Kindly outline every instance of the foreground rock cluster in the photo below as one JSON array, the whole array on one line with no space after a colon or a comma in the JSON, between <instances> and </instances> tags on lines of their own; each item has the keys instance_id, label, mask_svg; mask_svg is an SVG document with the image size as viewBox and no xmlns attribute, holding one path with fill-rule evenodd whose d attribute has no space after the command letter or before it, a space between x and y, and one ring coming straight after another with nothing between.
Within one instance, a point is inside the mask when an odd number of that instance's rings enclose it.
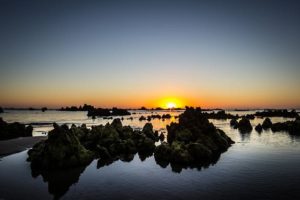
<instances>
[{"instance_id":1,"label":"foreground rock cluster","mask_svg":"<svg viewBox=\"0 0 300 200\"><path fill-rule=\"evenodd\" d=\"M203 164L211 161L229 148L234 142L221 130L216 128L213 124L209 122L206 116L202 112L200 108L195 108L187 107L185 112L179 116L179 123L171 123L171 125L167 127L168 132L167 141L156 147L154 154L156 161L162 165L166 165L170 163L182 164L184 166L189 166L199 164Z\"/></svg>"},{"instance_id":2,"label":"foreground rock cluster","mask_svg":"<svg viewBox=\"0 0 300 200\"><path fill-rule=\"evenodd\" d=\"M134 130L129 126L123 126L120 119L116 119L110 124L94 126L89 130L84 124L78 128L74 125L70 128L65 125L59 126L54 123L54 129L50 132L47 140L37 143L28 153L28 159L31 163L32 168L37 169L63 169L86 165L90 163L93 159L98 158L98 168L109 164L114 161L120 159L124 161L131 161L137 152L142 160L154 154L156 162L162 166L178 164L188 166L213 162L234 143L222 130L216 128L203 114L201 109L188 108L179 118L179 123L173 123L167 127L168 131L167 142L162 142L158 147L154 143L160 140L164 140L164 135L154 131L151 123L146 123L142 130Z\"/></svg>"},{"instance_id":3,"label":"foreground rock cluster","mask_svg":"<svg viewBox=\"0 0 300 200\"><path fill-rule=\"evenodd\" d=\"M70 167L86 165L95 158L99 158L108 162L121 158L133 158L133 154L139 153L147 156L152 154L155 148L155 142L162 138L158 133L153 131L152 124L146 123L142 131L134 130L128 126L122 126L121 119L114 119L114 121L110 124L95 126L89 129L84 125L77 127L74 125L70 128L65 125L59 126L54 123L54 129L49 132L47 140L37 143L28 153L28 161L30 161L33 168L53 169L60 168L70 168Z\"/></svg>"},{"instance_id":4,"label":"foreground rock cluster","mask_svg":"<svg viewBox=\"0 0 300 200\"><path fill-rule=\"evenodd\" d=\"M27 126L26 126L23 124L17 122L11 123L9 123L5 122L0 116L0 140L4 140L11 139L19 137L31 137L33 129L31 125Z\"/></svg>"}]
</instances>

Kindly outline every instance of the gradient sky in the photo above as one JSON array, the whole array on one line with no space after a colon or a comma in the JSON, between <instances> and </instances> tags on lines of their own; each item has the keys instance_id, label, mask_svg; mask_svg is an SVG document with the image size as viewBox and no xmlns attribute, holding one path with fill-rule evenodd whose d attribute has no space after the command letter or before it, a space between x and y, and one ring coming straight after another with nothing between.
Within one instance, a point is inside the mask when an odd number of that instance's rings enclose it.
<instances>
[{"instance_id":1,"label":"gradient sky","mask_svg":"<svg viewBox=\"0 0 300 200\"><path fill-rule=\"evenodd\" d=\"M225 1L125 1L66 1L26 0L22 1L0 0L0 106L8 107L12 106L17 107L39 106L57 107L87 103L102 107L138 107L143 106L152 107L161 106L166 100L175 101L179 106L190 105L206 107L239 108L300 108L300 1L255 0Z\"/></svg>"}]
</instances>

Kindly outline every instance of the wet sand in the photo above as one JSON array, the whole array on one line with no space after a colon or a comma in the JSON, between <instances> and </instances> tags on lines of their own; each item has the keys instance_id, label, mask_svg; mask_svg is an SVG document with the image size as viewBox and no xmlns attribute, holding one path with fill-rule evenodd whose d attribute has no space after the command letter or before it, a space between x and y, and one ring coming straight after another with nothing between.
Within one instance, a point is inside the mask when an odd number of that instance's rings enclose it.
<instances>
[{"instance_id":1,"label":"wet sand","mask_svg":"<svg viewBox=\"0 0 300 200\"><path fill-rule=\"evenodd\" d=\"M5 140L0 141L0 157L2 157L19 152L20 152L32 147L34 144L42 140L47 139L47 137L45 136L40 136L38 137L22 137L13 139Z\"/></svg>"}]
</instances>

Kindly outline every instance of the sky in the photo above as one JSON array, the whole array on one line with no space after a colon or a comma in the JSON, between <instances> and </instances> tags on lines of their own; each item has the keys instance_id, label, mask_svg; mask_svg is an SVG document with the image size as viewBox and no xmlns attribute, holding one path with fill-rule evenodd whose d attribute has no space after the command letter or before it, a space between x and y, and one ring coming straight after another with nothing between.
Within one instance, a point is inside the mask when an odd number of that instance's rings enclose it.
<instances>
[{"instance_id":1,"label":"sky","mask_svg":"<svg viewBox=\"0 0 300 200\"><path fill-rule=\"evenodd\" d=\"M161 107L173 101L179 108L186 105L213 108L300 108L300 11L300 1L251 0L167 1L113 1L86 1L0 0L0 107L38 107L45 106L55 108L70 105L92 104L98 107L112 107L137 108L142 106L151 107Z\"/></svg>"}]
</instances>

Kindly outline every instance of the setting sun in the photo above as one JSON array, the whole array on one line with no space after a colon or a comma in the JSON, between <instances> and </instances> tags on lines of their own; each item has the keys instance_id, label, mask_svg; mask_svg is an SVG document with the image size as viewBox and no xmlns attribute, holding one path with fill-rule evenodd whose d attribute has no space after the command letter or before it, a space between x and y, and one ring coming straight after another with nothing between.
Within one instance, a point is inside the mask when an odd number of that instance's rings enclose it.
<instances>
[{"instance_id":1,"label":"setting sun","mask_svg":"<svg viewBox=\"0 0 300 200\"><path fill-rule=\"evenodd\" d=\"M169 98L164 98L159 101L158 104L161 107L166 109L181 108L185 105L184 104L182 100L180 98L180 100L177 98L171 97L167 97Z\"/></svg>"},{"instance_id":2,"label":"setting sun","mask_svg":"<svg viewBox=\"0 0 300 200\"><path fill-rule=\"evenodd\" d=\"M169 110L170 109L176 108L176 104L172 102L168 102L166 106Z\"/></svg>"}]
</instances>

